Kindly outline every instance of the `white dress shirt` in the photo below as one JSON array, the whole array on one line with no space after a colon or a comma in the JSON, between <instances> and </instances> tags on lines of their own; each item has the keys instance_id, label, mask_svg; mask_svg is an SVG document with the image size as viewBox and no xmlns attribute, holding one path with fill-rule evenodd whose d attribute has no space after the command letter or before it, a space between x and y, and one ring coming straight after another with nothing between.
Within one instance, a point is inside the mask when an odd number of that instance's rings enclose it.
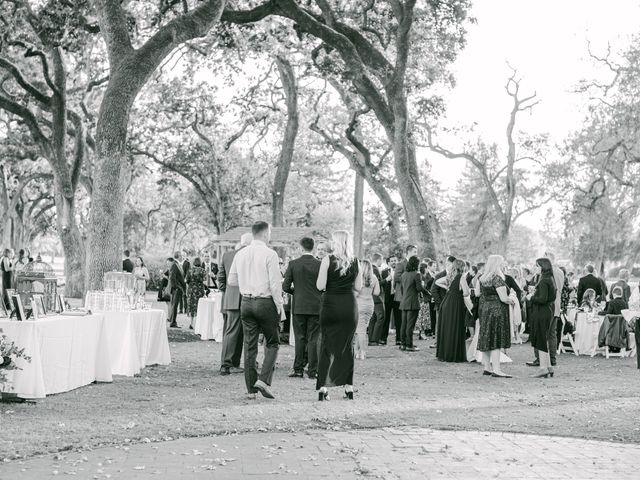
<instances>
[{"instance_id":1,"label":"white dress shirt","mask_svg":"<svg viewBox=\"0 0 640 480\"><path fill-rule=\"evenodd\" d=\"M274 302L279 307L283 304L282 286L282 277L277 253L260 240L253 240L251 244L237 252L232 263L228 280L229 285L239 287L240 292L243 296L266 297L272 297Z\"/></svg>"}]
</instances>

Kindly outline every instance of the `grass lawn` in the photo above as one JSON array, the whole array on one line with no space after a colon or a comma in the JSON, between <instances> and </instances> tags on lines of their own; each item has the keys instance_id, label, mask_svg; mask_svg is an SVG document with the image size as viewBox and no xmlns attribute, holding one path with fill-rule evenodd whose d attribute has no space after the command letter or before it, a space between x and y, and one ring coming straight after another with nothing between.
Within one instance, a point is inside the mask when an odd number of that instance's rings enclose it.
<instances>
[{"instance_id":1,"label":"grass lawn","mask_svg":"<svg viewBox=\"0 0 640 480\"><path fill-rule=\"evenodd\" d=\"M314 382L308 379L288 379L287 374L293 360L293 347L282 346L273 385L276 400L246 398L243 375L222 376L218 374L221 344L200 341L186 330L173 330L169 333L173 364L146 368L139 377L115 377L112 384L94 384L66 393L50 396L33 404L0 404L0 459L24 457L51 452L139 442L160 441L172 438L261 431L300 431L310 428L343 429L405 425L452 429L487 430L535 433L640 443L640 372L636 367L636 359L560 356L555 378L544 379L528 378L535 370L523 364L533 356L530 345L516 346L509 351L515 362L503 368L518 378L497 379L481 375L482 367L476 364L445 364L435 360L435 350L426 347L432 341L419 341L420 353L404 353L392 346L369 348L369 359L356 361L356 401L344 401L339 390L332 391L332 401L317 402Z\"/></svg>"}]
</instances>

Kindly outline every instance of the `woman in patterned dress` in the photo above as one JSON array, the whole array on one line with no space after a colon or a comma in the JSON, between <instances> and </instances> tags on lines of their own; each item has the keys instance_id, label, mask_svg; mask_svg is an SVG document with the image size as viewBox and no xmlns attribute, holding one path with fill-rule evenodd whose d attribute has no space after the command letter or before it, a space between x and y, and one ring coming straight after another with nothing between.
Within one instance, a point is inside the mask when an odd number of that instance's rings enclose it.
<instances>
[{"instance_id":1,"label":"woman in patterned dress","mask_svg":"<svg viewBox=\"0 0 640 480\"><path fill-rule=\"evenodd\" d=\"M482 352L482 360L484 368L483 374L503 378L511 378L511 376L502 372L500 365L500 350L511 347L511 335L509 315L509 306L515 302L508 294L503 272L504 260L501 255L490 255L485 266L485 270L480 279L479 324L479 334L477 350Z\"/></svg>"},{"instance_id":2,"label":"woman in patterned dress","mask_svg":"<svg viewBox=\"0 0 640 480\"><path fill-rule=\"evenodd\" d=\"M188 314L190 318L190 329L193 329L194 320L197 314L198 304L199 299L205 296L205 287L206 273L204 269L200 258L196 257L187 275L186 284L187 282L187 296Z\"/></svg>"}]
</instances>

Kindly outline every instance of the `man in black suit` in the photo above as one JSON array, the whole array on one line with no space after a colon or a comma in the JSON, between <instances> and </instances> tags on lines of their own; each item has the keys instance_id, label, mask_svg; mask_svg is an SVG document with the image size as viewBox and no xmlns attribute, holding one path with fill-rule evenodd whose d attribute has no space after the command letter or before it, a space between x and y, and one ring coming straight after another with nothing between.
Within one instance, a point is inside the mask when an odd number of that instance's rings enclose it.
<instances>
[{"instance_id":1,"label":"man in black suit","mask_svg":"<svg viewBox=\"0 0 640 480\"><path fill-rule=\"evenodd\" d=\"M176 261L181 263L182 273L183 273L183 277L186 281L189 271L190 267L191 266L187 256L186 252L176 252L175 257ZM179 311L184 314L188 307L187 304L186 289L185 294L181 299L179 305Z\"/></svg>"},{"instance_id":2,"label":"man in black suit","mask_svg":"<svg viewBox=\"0 0 640 480\"><path fill-rule=\"evenodd\" d=\"M374 312L369 323L368 329L369 343L370 346L378 346L379 338L375 335L383 329L378 328L378 324L384 324L385 320L384 297L384 285L387 281L386 276L383 280L381 269L382 263L382 255L375 253L371 260L373 272L377 279L380 285L380 293L378 296L374 296ZM388 269L386 273L388 277Z\"/></svg>"},{"instance_id":3,"label":"man in black suit","mask_svg":"<svg viewBox=\"0 0 640 480\"><path fill-rule=\"evenodd\" d=\"M293 295L291 308L294 334L295 338L295 355L293 367L289 373L289 377L303 377L305 362L305 351L308 357L308 376L313 379L317 377L318 355L319 317L321 294L316 285L321 262L313 256L314 240L308 237L303 237L300 242L303 252L299 258L290 261L285 272L283 284L283 291Z\"/></svg>"},{"instance_id":4,"label":"man in black suit","mask_svg":"<svg viewBox=\"0 0 640 480\"><path fill-rule=\"evenodd\" d=\"M223 293L222 302L222 308L224 319L224 327L220 374L227 375L234 373L243 373L244 369L240 368L240 361L242 357L243 343L243 331L240 314L241 300L242 300L238 286L232 286L227 284L227 277L236 254L241 249L251 244L253 237L251 233L246 233L241 236L240 242L235 250L228 251L223 254L217 277L219 288Z\"/></svg>"},{"instance_id":5,"label":"man in black suit","mask_svg":"<svg viewBox=\"0 0 640 480\"><path fill-rule=\"evenodd\" d=\"M417 256L418 251L416 245L408 245L405 250L406 257L400 260L394 272L393 281L393 288L394 296L393 309L394 323L396 331L396 345L399 346L401 345L399 332L401 331L402 320L401 319L400 303L402 300L402 296L401 281L402 275L405 271L408 259L413 256Z\"/></svg>"},{"instance_id":6,"label":"man in black suit","mask_svg":"<svg viewBox=\"0 0 640 480\"><path fill-rule=\"evenodd\" d=\"M167 260L167 265L169 273L168 289L170 293L170 300L169 315L168 319L170 323L170 327L179 328L177 323L178 305L184 294L186 289L186 285L180 264L170 257Z\"/></svg>"},{"instance_id":7,"label":"man in black suit","mask_svg":"<svg viewBox=\"0 0 640 480\"><path fill-rule=\"evenodd\" d=\"M376 338L379 345L386 345L388 337L390 322L393 309L394 298L393 286L394 270L397 265L397 258L393 255L387 259L388 268L381 270L381 276L382 280L381 289L383 294L385 314L383 323L377 325L373 335Z\"/></svg>"},{"instance_id":8,"label":"man in black suit","mask_svg":"<svg viewBox=\"0 0 640 480\"><path fill-rule=\"evenodd\" d=\"M601 298L603 294L602 288L602 284L599 278L594 275L594 269L593 265L587 265L585 268L585 275L579 280L577 292L577 297L578 305L581 305L584 294L586 290L590 288L594 290L596 294L596 298Z\"/></svg>"},{"instance_id":9,"label":"man in black suit","mask_svg":"<svg viewBox=\"0 0 640 480\"><path fill-rule=\"evenodd\" d=\"M631 296L631 288L628 283L629 279L630 273L628 269L621 269L619 272L619 280L612 285L612 288L609 299L614 299L613 289L616 287L620 287L622 290L622 299L627 302L628 302Z\"/></svg>"},{"instance_id":10,"label":"man in black suit","mask_svg":"<svg viewBox=\"0 0 640 480\"><path fill-rule=\"evenodd\" d=\"M130 258L130 252L128 249L123 251L124 255L123 264L123 272L132 273L134 269L134 265Z\"/></svg>"},{"instance_id":11,"label":"man in black suit","mask_svg":"<svg viewBox=\"0 0 640 480\"><path fill-rule=\"evenodd\" d=\"M435 324L433 327L434 333L437 335L438 326L440 314L440 308L447 290L441 287L436 284L436 281L441 278L446 276L449 271L453 268L453 264L456 259L454 256L449 255L446 260L445 270L437 273L434 277L431 288L431 296L433 301L436 314L435 319ZM435 348L436 344L430 346L430 348Z\"/></svg>"}]
</instances>

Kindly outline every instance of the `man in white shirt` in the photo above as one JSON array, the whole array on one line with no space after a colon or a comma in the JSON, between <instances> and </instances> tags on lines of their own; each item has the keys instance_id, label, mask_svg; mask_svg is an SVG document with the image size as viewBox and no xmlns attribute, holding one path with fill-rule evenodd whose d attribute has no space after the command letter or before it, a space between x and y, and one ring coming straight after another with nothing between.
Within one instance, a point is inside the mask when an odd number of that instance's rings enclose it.
<instances>
[{"instance_id":1,"label":"man in white shirt","mask_svg":"<svg viewBox=\"0 0 640 480\"><path fill-rule=\"evenodd\" d=\"M240 313L244 337L244 370L246 386L249 394L261 393L266 398L274 398L270 388L279 349L279 336L278 327L280 319L284 317L282 289L282 277L277 253L267 246L271 233L270 224L258 220L252 227L253 242L235 255L229 274L228 285L238 285L242 298ZM264 358L260 375L255 367L258 350L258 336L261 331L264 335Z\"/></svg>"}]
</instances>

